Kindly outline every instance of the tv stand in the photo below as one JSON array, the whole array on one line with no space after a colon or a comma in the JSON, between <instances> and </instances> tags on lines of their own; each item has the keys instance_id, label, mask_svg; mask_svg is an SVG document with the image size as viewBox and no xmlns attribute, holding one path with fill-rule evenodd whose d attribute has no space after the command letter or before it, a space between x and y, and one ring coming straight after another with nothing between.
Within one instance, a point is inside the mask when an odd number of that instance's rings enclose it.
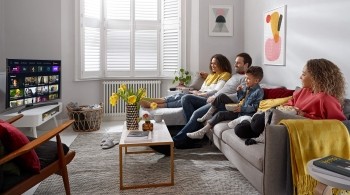
<instances>
[{"instance_id":1,"label":"tv stand","mask_svg":"<svg viewBox=\"0 0 350 195\"><path fill-rule=\"evenodd\" d=\"M32 105L33 104L29 105L28 105L18 111L18 115L19 114L24 111L26 110L33 109L40 107L51 105L56 105L60 103L58 102L49 102L47 103L36 104Z\"/></svg>"},{"instance_id":2,"label":"tv stand","mask_svg":"<svg viewBox=\"0 0 350 195\"><path fill-rule=\"evenodd\" d=\"M21 119L13 123L14 126L19 127L30 127L34 137L36 138L37 136L37 127L50 120L50 119L54 119L55 125L58 126L58 124L56 118L57 115L62 112L62 103L60 102L55 102L55 104L38 104L38 106L35 105L31 107L28 107L28 109L24 109L20 113L24 115ZM18 115L19 112L16 112L12 113L3 115L6 119Z\"/></svg>"}]
</instances>

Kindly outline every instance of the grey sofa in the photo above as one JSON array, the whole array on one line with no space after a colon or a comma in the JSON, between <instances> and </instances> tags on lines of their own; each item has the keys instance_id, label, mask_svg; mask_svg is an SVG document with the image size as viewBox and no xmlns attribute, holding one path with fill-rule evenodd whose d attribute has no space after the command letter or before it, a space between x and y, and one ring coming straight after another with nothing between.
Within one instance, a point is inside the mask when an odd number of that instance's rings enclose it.
<instances>
[{"instance_id":1,"label":"grey sofa","mask_svg":"<svg viewBox=\"0 0 350 195\"><path fill-rule=\"evenodd\" d=\"M227 129L227 123L230 121L224 121L217 124L207 135L212 140L215 145L240 172L260 193L268 195L279 194L292 194L292 185L290 165L289 146L289 141L287 129L284 125L276 125L280 119L299 118L299 116L287 114L283 114L283 116L273 116L275 121L270 124L272 125L267 125L264 132L265 138L263 143L254 144L249 146L245 145L245 140L240 138L235 134L234 129ZM349 120L350 118L350 99L345 99L344 113ZM349 131L350 124L350 120L343 122Z\"/></svg>"}]
</instances>

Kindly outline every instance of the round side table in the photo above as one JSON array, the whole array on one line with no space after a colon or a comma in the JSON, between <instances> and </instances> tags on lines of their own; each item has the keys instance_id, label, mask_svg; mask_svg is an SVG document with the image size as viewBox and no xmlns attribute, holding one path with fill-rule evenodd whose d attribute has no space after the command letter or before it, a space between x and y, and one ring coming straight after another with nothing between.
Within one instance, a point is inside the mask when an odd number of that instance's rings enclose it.
<instances>
[{"instance_id":1,"label":"round side table","mask_svg":"<svg viewBox=\"0 0 350 195\"><path fill-rule=\"evenodd\" d=\"M319 182L318 183L314 190L314 194L319 195L331 195L332 193L332 189L333 187L339 189L350 190L350 177L348 177L341 175L338 177L315 171L314 168L319 168L314 165L313 166L313 161L318 159L314 159L310 161L307 164L308 171L311 177L312 177ZM334 174L339 175L339 174L333 172ZM344 178L349 178L347 179Z\"/></svg>"}]
</instances>

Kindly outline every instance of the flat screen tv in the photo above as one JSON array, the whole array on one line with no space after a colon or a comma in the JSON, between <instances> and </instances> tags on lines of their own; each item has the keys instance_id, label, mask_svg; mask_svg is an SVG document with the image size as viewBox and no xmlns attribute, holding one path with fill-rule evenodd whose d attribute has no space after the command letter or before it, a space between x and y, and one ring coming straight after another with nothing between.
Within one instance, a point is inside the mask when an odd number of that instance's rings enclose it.
<instances>
[{"instance_id":1,"label":"flat screen tv","mask_svg":"<svg viewBox=\"0 0 350 195\"><path fill-rule=\"evenodd\" d=\"M61 97L61 60L38 60L16 59L7 59L6 86L6 102L5 109L16 108L23 108L18 110L20 112L24 110L29 109L32 107L37 107L46 105L51 104L56 104Z\"/></svg>"}]
</instances>

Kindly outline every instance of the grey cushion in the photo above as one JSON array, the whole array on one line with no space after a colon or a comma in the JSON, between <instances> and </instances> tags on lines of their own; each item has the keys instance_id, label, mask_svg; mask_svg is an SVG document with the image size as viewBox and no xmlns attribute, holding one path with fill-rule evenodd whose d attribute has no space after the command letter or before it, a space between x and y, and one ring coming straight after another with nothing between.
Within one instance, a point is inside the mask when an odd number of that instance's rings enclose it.
<instances>
[{"instance_id":1,"label":"grey cushion","mask_svg":"<svg viewBox=\"0 0 350 195\"><path fill-rule=\"evenodd\" d=\"M305 117L293 114L291 114L288 112L284 112L280 110L274 109L270 109L269 112L270 110L269 114L267 111L265 115L265 120L266 122L266 117L271 117L271 122L269 123L270 125L274 125L278 124L281 120L286 119L305 119ZM271 114L273 115L270 115Z\"/></svg>"},{"instance_id":2,"label":"grey cushion","mask_svg":"<svg viewBox=\"0 0 350 195\"><path fill-rule=\"evenodd\" d=\"M227 123L231 121L229 121L224 121L220 122L213 127L213 131L216 136L221 139L222 139L222 133L227 130L230 129L228 125L229 124Z\"/></svg>"},{"instance_id":3,"label":"grey cushion","mask_svg":"<svg viewBox=\"0 0 350 195\"><path fill-rule=\"evenodd\" d=\"M192 83L190 84L189 88L194 88L192 89L198 90L200 89L205 79L204 79L198 75L199 76L197 76L194 78Z\"/></svg>"},{"instance_id":4,"label":"grey cushion","mask_svg":"<svg viewBox=\"0 0 350 195\"><path fill-rule=\"evenodd\" d=\"M246 144L245 146L245 139L243 139L239 138L235 133L233 128L228 130L222 132L222 140L227 144L234 150L236 151L244 158L248 161L255 167L261 171L262 171L263 167L264 155L264 144L260 143L252 145L247 146Z\"/></svg>"},{"instance_id":5,"label":"grey cushion","mask_svg":"<svg viewBox=\"0 0 350 195\"><path fill-rule=\"evenodd\" d=\"M347 119L350 119L350 99L346 99L345 98L344 103L343 111Z\"/></svg>"}]
</instances>

